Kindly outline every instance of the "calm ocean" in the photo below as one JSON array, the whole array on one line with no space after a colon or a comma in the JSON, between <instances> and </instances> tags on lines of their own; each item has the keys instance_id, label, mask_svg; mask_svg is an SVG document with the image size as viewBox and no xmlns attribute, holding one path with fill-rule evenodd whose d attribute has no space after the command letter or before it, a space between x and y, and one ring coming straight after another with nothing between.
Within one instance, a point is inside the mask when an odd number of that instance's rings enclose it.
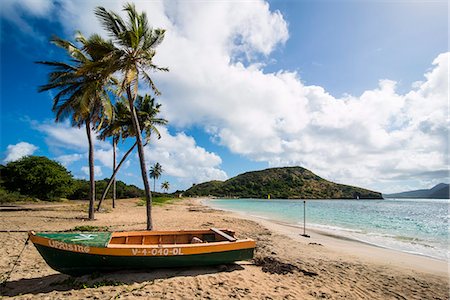
<instances>
[{"instance_id":1,"label":"calm ocean","mask_svg":"<svg viewBox=\"0 0 450 300\"><path fill-rule=\"evenodd\" d=\"M331 233L387 248L448 260L449 256L449 213L450 201L439 199L387 199L383 200L306 200L306 227L313 227ZM209 200L204 203L218 209L234 211L262 218L291 223L303 228L303 200L272 200L250 199L221 199L219 200Z\"/></svg>"}]
</instances>

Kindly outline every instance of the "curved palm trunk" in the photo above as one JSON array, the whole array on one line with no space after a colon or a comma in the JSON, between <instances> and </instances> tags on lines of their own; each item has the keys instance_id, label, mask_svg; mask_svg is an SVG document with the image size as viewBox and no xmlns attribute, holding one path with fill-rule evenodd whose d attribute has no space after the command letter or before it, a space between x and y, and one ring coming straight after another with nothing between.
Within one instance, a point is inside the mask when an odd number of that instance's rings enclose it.
<instances>
[{"instance_id":1,"label":"curved palm trunk","mask_svg":"<svg viewBox=\"0 0 450 300\"><path fill-rule=\"evenodd\" d=\"M145 164L144 148L142 143L142 139L139 121L137 117L136 111L134 105L134 99L132 96L130 85L127 88L127 95L129 103L132 118L131 118L133 126L135 130L136 136L136 143L137 143L142 177L145 191L146 199L147 223L147 230L152 230L152 220L151 211L152 201L152 197L148 181L146 165Z\"/></svg>"},{"instance_id":2,"label":"curved palm trunk","mask_svg":"<svg viewBox=\"0 0 450 300\"><path fill-rule=\"evenodd\" d=\"M89 202L89 211L88 216L89 220L94 220L94 215L95 193L95 184L94 163L94 147L91 134L90 121L86 119L86 131L88 139L89 147L89 173L90 181Z\"/></svg>"},{"instance_id":3,"label":"curved palm trunk","mask_svg":"<svg viewBox=\"0 0 450 300\"><path fill-rule=\"evenodd\" d=\"M113 170L116 170L116 154L117 142L117 138L113 137ZM113 177L113 187L112 204L112 208L115 208L116 192L116 179L114 175ZM107 189L106 190L107 192Z\"/></svg>"},{"instance_id":4,"label":"curved palm trunk","mask_svg":"<svg viewBox=\"0 0 450 300\"><path fill-rule=\"evenodd\" d=\"M135 143L125 154L122 158L117 167L115 168L113 173L110 179L109 180L107 185L104 191L97 207L97 211L99 211L103 200L105 199L110 187L115 180L116 175L128 156L134 149L137 144L137 142L135 142Z\"/></svg>"}]
</instances>

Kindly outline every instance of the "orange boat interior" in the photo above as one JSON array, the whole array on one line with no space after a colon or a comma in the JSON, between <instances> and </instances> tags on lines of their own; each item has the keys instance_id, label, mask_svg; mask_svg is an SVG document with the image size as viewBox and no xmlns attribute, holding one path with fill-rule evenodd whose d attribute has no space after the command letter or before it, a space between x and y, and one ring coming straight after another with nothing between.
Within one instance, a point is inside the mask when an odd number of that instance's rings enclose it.
<instances>
[{"instance_id":1,"label":"orange boat interior","mask_svg":"<svg viewBox=\"0 0 450 300\"><path fill-rule=\"evenodd\" d=\"M237 240L234 237L234 231L223 229L212 228L209 230L167 232L157 231L115 232L112 235L109 245L113 247L116 245L160 245L165 244L169 245L180 244L188 244L207 243L228 241L233 242Z\"/></svg>"}]
</instances>

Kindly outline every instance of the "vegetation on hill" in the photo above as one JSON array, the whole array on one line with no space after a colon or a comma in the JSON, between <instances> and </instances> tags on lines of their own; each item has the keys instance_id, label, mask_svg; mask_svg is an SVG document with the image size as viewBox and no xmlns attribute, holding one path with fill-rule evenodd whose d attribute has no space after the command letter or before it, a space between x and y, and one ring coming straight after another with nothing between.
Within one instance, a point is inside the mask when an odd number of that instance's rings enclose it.
<instances>
[{"instance_id":1,"label":"vegetation on hill","mask_svg":"<svg viewBox=\"0 0 450 300\"><path fill-rule=\"evenodd\" d=\"M183 194L186 196L205 196L251 198L267 198L269 194L271 198L286 199L370 199L382 199L381 193L346 185L333 183L322 178L302 167L286 167L282 168L273 168L260 171L248 172L237 176L225 181L212 181L195 185L189 189Z\"/></svg>"}]
</instances>

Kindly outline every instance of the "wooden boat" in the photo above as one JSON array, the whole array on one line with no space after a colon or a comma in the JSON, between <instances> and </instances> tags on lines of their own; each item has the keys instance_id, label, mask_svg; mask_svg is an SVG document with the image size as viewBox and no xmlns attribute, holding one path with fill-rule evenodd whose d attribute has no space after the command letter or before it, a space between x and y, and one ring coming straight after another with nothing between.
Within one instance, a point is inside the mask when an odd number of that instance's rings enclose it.
<instances>
[{"instance_id":1,"label":"wooden boat","mask_svg":"<svg viewBox=\"0 0 450 300\"><path fill-rule=\"evenodd\" d=\"M121 232L71 232L41 233L29 232L29 237L48 265L59 272L71 275L81 275L95 272L140 269L214 265L231 263L236 261L252 259L255 246L255 241L251 239L236 239L232 230L212 228L208 230L168 231L143 231Z\"/></svg>"}]
</instances>

